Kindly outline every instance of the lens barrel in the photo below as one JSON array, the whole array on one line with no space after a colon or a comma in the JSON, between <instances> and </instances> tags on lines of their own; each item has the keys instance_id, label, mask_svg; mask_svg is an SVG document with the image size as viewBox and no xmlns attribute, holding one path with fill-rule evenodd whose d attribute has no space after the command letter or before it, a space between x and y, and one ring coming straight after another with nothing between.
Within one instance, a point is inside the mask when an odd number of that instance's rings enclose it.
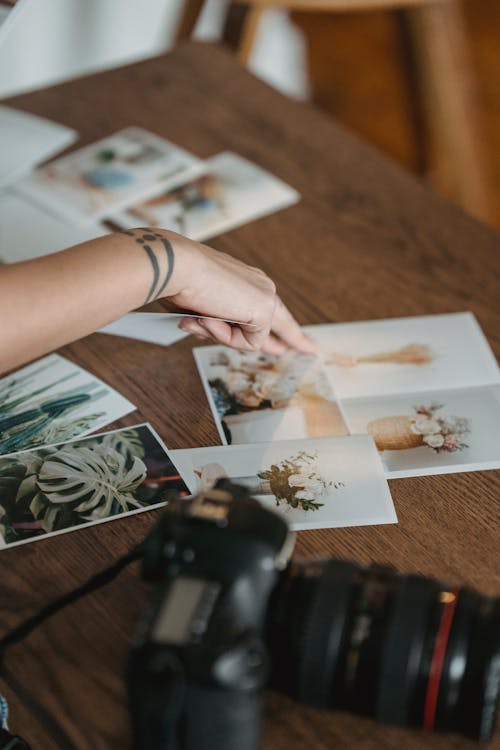
<instances>
[{"instance_id":1,"label":"lens barrel","mask_svg":"<svg viewBox=\"0 0 500 750\"><path fill-rule=\"evenodd\" d=\"M440 732L456 732L483 742L492 738L500 690L500 599L483 596L468 588L457 588L417 575L400 575L391 568L380 566L362 567L350 562L329 560L293 564L283 576L270 601L268 624L268 640L273 660L272 685L302 702L322 708L336 708L370 716L382 722Z\"/></svg>"}]
</instances>

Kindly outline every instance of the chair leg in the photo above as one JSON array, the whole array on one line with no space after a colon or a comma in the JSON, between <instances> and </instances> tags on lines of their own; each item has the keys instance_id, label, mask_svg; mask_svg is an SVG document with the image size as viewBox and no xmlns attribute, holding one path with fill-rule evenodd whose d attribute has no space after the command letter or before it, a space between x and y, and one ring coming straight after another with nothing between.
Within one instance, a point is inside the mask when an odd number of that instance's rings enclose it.
<instances>
[{"instance_id":1,"label":"chair leg","mask_svg":"<svg viewBox=\"0 0 500 750\"><path fill-rule=\"evenodd\" d=\"M414 62L420 82L420 90L429 139L433 146L436 166L431 175L434 181L448 192L452 191L467 210L484 219L489 218L486 190L485 167L482 159L473 90L472 72L463 13L459 2L446 0L404 10L412 41L415 58Z\"/></svg>"},{"instance_id":2,"label":"chair leg","mask_svg":"<svg viewBox=\"0 0 500 750\"><path fill-rule=\"evenodd\" d=\"M204 0L185 0L184 8L182 9L175 36L175 43L188 39L191 37L204 4Z\"/></svg>"},{"instance_id":3,"label":"chair leg","mask_svg":"<svg viewBox=\"0 0 500 750\"><path fill-rule=\"evenodd\" d=\"M261 17L265 10L263 6L255 6L242 0L238 0L229 3L223 34L223 40L230 48L234 50L240 63L245 66L248 64L250 58Z\"/></svg>"},{"instance_id":4,"label":"chair leg","mask_svg":"<svg viewBox=\"0 0 500 750\"><path fill-rule=\"evenodd\" d=\"M245 22L238 52L238 59L241 64L246 66L249 61L254 44L259 24L262 16L265 10L263 7L254 6L249 9Z\"/></svg>"}]
</instances>

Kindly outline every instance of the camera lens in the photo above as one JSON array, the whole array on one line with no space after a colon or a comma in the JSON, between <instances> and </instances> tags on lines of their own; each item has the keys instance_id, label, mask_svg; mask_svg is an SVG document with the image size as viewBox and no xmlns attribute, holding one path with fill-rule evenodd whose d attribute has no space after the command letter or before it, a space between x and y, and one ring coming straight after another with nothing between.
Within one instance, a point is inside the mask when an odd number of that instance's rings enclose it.
<instances>
[{"instance_id":1,"label":"camera lens","mask_svg":"<svg viewBox=\"0 0 500 750\"><path fill-rule=\"evenodd\" d=\"M493 732L500 689L500 599L486 597L468 588L453 588L434 580L415 575L399 575L391 568L376 565L366 568L347 562L331 560L293 564L283 576L270 601L268 621L268 640L273 660L272 685L290 694L301 702L324 708L336 708L370 716L383 722L435 731L457 732L482 741L490 739Z\"/></svg>"}]
</instances>

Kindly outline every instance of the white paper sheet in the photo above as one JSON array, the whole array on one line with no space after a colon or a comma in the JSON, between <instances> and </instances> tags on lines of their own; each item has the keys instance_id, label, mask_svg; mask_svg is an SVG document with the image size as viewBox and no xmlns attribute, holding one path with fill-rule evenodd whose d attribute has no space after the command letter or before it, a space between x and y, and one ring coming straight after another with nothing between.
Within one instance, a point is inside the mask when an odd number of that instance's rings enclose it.
<instances>
[{"instance_id":1,"label":"white paper sheet","mask_svg":"<svg viewBox=\"0 0 500 750\"><path fill-rule=\"evenodd\" d=\"M10 185L39 164L55 155L76 140L77 136L76 131L54 122L10 107L0 106L0 188Z\"/></svg>"},{"instance_id":2,"label":"white paper sheet","mask_svg":"<svg viewBox=\"0 0 500 750\"><path fill-rule=\"evenodd\" d=\"M130 313L100 329L98 332L144 341L164 346L168 346L186 337L188 334L178 328L179 316L166 313Z\"/></svg>"},{"instance_id":3,"label":"white paper sheet","mask_svg":"<svg viewBox=\"0 0 500 750\"><path fill-rule=\"evenodd\" d=\"M84 227L67 224L14 191L0 191L0 262L11 263L36 258L109 233L108 229L99 223L94 223Z\"/></svg>"}]
</instances>

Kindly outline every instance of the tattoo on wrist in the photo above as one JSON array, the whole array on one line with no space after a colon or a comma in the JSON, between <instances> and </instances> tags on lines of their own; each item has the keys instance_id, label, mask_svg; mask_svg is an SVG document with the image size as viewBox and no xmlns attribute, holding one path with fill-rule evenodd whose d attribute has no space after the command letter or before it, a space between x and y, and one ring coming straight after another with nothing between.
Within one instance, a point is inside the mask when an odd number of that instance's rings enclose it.
<instances>
[{"instance_id":1,"label":"tattoo on wrist","mask_svg":"<svg viewBox=\"0 0 500 750\"><path fill-rule=\"evenodd\" d=\"M173 248L169 240L153 229L143 228L132 230L122 230L120 233L134 238L136 242L146 254L152 267L153 275L153 280L147 296L145 300L145 304L160 297L167 287L174 269L175 256ZM166 266L162 261L166 255Z\"/></svg>"}]
</instances>

